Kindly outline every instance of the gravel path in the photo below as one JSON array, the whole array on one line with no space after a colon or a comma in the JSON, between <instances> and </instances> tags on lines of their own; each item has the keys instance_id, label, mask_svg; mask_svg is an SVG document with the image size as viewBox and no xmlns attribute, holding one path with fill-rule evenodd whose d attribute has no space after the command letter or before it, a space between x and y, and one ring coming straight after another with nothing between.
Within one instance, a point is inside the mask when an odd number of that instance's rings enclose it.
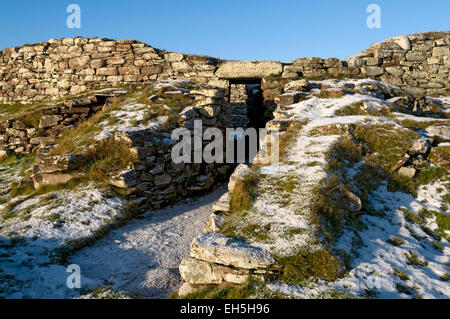
<instances>
[{"instance_id":1,"label":"gravel path","mask_svg":"<svg viewBox=\"0 0 450 319\"><path fill-rule=\"evenodd\" d=\"M178 269L181 260L189 254L189 247L192 240L202 233L206 222L211 213L211 208L213 204L226 190L225 186L220 186L211 193L196 200L188 199L174 206L144 215L141 220L137 220L119 229L115 230L93 246L80 251L71 258L70 263L79 265L81 269L82 281L82 288L87 286L90 288L110 286L113 290L131 292L145 298L164 298L179 287L182 282Z\"/></svg>"}]
</instances>

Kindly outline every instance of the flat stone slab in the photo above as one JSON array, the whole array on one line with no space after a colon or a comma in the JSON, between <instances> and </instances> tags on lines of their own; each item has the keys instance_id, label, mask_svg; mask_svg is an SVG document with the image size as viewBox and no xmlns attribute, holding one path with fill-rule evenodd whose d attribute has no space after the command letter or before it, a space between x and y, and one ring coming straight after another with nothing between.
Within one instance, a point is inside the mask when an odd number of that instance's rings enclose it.
<instances>
[{"instance_id":1,"label":"flat stone slab","mask_svg":"<svg viewBox=\"0 0 450 319\"><path fill-rule=\"evenodd\" d=\"M261 78L266 77L272 75L280 75L283 70L282 64L280 62L272 61L246 62L248 61L229 61L231 62L226 62L219 66L216 75L221 78L230 79L237 79L242 78L246 79Z\"/></svg>"},{"instance_id":2,"label":"flat stone slab","mask_svg":"<svg viewBox=\"0 0 450 319\"><path fill-rule=\"evenodd\" d=\"M275 261L268 252L256 247L254 247L244 242L222 236L216 233L208 233L196 238L191 245L190 253L191 257L201 260L222 265L251 270L272 268L275 264Z\"/></svg>"}]
</instances>

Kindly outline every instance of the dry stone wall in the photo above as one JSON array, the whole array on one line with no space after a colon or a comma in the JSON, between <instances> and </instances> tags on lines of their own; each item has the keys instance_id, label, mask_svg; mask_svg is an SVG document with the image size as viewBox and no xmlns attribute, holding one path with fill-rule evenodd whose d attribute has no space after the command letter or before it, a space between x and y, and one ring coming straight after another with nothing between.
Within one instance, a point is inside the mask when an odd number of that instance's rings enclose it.
<instances>
[{"instance_id":1,"label":"dry stone wall","mask_svg":"<svg viewBox=\"0 0 450 319\"><path fill-rule=\"evenodd\" d=\"M289 63L282 63L274 61L246 62L220 60L212 57L168 52L156 49L146 44L129 40L112 40L97 38L88 39L79 37L62 39L0 50L0 103L32 103L56 99L72 94L78 94L94 87L167 79L188 79L194 82L229 88L229 79L257 79L275 75L284 78L367 77L378 79L424 94L447 94L450 90L449 72L450 62L450 31L443 32L424 33L386 40L373 46L359 55L343 61L333 58L301 58Z\"/></svg>"}]
</instances>

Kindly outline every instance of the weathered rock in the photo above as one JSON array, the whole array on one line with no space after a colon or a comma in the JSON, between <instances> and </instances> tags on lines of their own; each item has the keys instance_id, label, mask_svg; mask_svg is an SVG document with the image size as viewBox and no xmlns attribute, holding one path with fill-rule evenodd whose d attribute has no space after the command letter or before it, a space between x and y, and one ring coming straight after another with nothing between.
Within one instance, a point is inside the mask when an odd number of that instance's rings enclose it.
<instances>
[{"instance_id":1,"label":"weathered rock","mask_svg":"<svg viewBox=\"0 0 450 319\"><path fill-rule=\"evenodd\" d=\"M209 233L201 236L193 241L190 252L191 257L201 260L228 266L245 269L265 269L273 267L275 263L269 253L259 248L253 247L243 242L224 237L214 233Z\"/></svg>"},{"instance_id":2,"label":"weathered rock","mask_svg":"<svg viewBox=\"0 0 450 319\"><path fill-rule=\"evenodd\" d=\"M208 262L189 257L184 259L179 266L179 270L182 277L186 282L192 285L207 284L220 284L223 280L221 275L219 271Z\"/></svg>"},{"instance_id":3,"label":"weathered rock","mask_svg":"<svg viewBox=\"0 0 450 319\"><path fill-rule=\"evenodd\" d=\"M38 168L39 173L47 173L64 172L71 171L79 169L82 163L83 159L82 155L76 154L68 154L64 155L40 158Z\"/></svg>"},{"instance_id":4,"label":"weathered rock","mask_svg":"<svg viewBox=\"0 0 450 319\"><path fill-rule=\"evenodd\" d=\"M60 115L46 115L42 117L39 123L39 128L48 128L56 126L63 120L63 117Z\"/></svg>"},{"instance_id":5,"label":"weathered rock","mask_svg":"<svg viewBox=\"0 0 450 319\"><path fill-rule=\"evenodd\" d=\"M139 182L136 171L134 170L128 170L126 171L120 172L120 173L114 176L108 181L109 183L110 184L119 188L128 188L136 186Z\"/></svg>"},{"instance_id":6,"label":"weathered rock","mask_svg":"<svg viewBox=\"0 0 450 319\"><path fill-rule=\"evenodd\" d=\"M444 125L434 125L425 129L427 133L431 135L431 136L440 135L442 136L450 139L450 126Z\"/></svg>"},{"instance_id":7,"label":"weathered rock","mask_svg":"<svg viewBox=\"0 0 450 319\"><path fill-rule=\"evenodd\" d=\"M411 147L408 152L408 153L413 155L416 154L427 154L430 149L431 145L430 141L428 139L424 138L419 138L418 140L414 141Z\"/></svg>"},{"instance_id":8,"label":"weathered rock","mask_svg":"<svg viewBox=\"0 0 450 319\"><path fill-rule=\"evenodd\" d=\"M354 213L361 211L362 207L362 203L359 197L347 190L345 186L339 185L333 189L332 194L330 198L334 203L337 208L341 210Z\"/></svg>"},{"instance_id":9,"label":"weathered rock","mask_svg":"<svg viewBox=\"0 0 450 319\"><path fill-rule=\"evenodd\" d=\"M416 173L416 169L412 167L401 167L398 172L399 174L400 175L407 178L413 179Z\"/></svg>"},{"instance_id":10,"label":"weathered rock","mask_svg":"<svg viewBox=\"0 0 450 319\"><path fill-rule=\"evenodd\" d=\"M228 188L229 192L232 193L235 187L237 182L241 181L244 177L246 175L251 171L251 169L248 165L244 164L240 164L235 170L233 174L231 176L229 181Z\"/></svg>"},{"instance_id":11,"label":"weathered rock","mask_svg":"<svg viewBox=\"0 0 450 319\"><path fill-rule=\"evenodd\" d=\"M224 220L224 217L219 215L215 213L213 213L209 218L205 226L204 233L215 232L219 232L221 227Z\"/></svg>"},{"instance_id":12,"label":"weathered rock","mask_svg":"<svg viewBox=\"0 0 450 319\"><path fill-rule=\"evenodd\" d=\"M410 41L409 37L404 36L402 37L396 38L395 41L403 50L407 50L408 51L412 49L411 40Z\"/></svg>"},{"instance_id":13,"label":"weathered rock","mask_svg":"<svg viewBox=\"0 0 450 319\"><path fill-rule=\"evenodd\" d=\"M44 186L53 185L64 184L74 179L84 177L84 173L61 173L49 174L45 173L41 174L42 173L37 173L33 175L33 182L35 189L38 189Z\"/></svg>"},{"instance_id":14,"label":"weathered rock","mask_svg":"<svg viewBox=\"0 0 450 319\"><path fill-rule=\"evenodd\" d=\"M300 91L306 90L309 86L309 82L307 80L303 79L301 80L291 81L284 86L284 90L287 91L291 90Z\"/></svg>"},{"instance_id":15,"label":"weathered rock","mask_svg":"<svg viewBox=\"0 0 450 319\"><path fill-rule=\"evenodd\" d=\"M250 274L251 274L249 270L245 269L238 269L226 267L220 265L216 265L214 266L220 274L223 280L223 281L236 284L244 284L248 279ZM257 276L253 275L253 277L258 277L263 280L262 276Z\"/></svg>"},{"instance_id":16,"label":"weathered rock","mask_svg":"<svg viewBox=\"0 0 450 319\"><path fill-rule=\"evenodd\" d=\"M290 105L295 104L299 102L303 96L300 92L287 92L289 93L285 93L279 96L279 103L285 105Z\"/></svg>"},{"instance_id":17,"label":"weathered rock","mask_svg":"<svg viewBox=\"0 0 450 319\"><path fill-rule=\"evenodd\" d=\"M213 212L230 213L231 211L230 202L231 200L229 191L223 195L221 197L218 201L215 202L212 208Z\"/></svg>"},{"instance_id":18,"label":"weathered rock","mask_svg":"<svg viewBox=\"0 0 450 319\"><path fill-rule=\"evenodd\" d=\"M362 73L368 76L380 76L380 75L384 74L385 70L381 67L375 66L368 66L362 68Z\"/></svg>"},{"instance_id":19,"label":"weathered rock","mask_svg":"<svg viewBox=\"0 0 450 319\"><path fill-rule=\"evenodd\" d=\"M396 171L402 167L410 158L410 156L409 154L405 154L396 164L397 165L394 165L391 169L392 171Z\"/></svg>"}]
</instances>

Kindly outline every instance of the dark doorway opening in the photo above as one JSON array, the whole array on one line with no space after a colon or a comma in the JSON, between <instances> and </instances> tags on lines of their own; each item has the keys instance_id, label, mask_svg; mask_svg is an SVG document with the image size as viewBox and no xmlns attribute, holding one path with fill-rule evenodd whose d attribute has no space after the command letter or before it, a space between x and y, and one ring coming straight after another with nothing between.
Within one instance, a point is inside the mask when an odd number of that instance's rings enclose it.
<instances>
[{"instance_id":1,"label":"dark doorway opening","mask_svg":"<svg viewBox=\"0 0 450 319\"><path fill-rule=\"evenodd\" d=\"M256 129L257 139L257 152L260 148L259 131L260 128L265 128L267 121L266 112L264 103L263 92L261 88L261 79L234 79L228 81L230 82L228 99L232 106L231 127L236 128L241 128L245 129L252 128ZM252 153L249 148L250 144L250 140L249 136L246 136L241 139L235 137L235 159L236 163L240 163L237 156L238 143L245 139L246 150L245 163L250 163L253 158L250 158Z\"/></svg>"}]
</instances>

